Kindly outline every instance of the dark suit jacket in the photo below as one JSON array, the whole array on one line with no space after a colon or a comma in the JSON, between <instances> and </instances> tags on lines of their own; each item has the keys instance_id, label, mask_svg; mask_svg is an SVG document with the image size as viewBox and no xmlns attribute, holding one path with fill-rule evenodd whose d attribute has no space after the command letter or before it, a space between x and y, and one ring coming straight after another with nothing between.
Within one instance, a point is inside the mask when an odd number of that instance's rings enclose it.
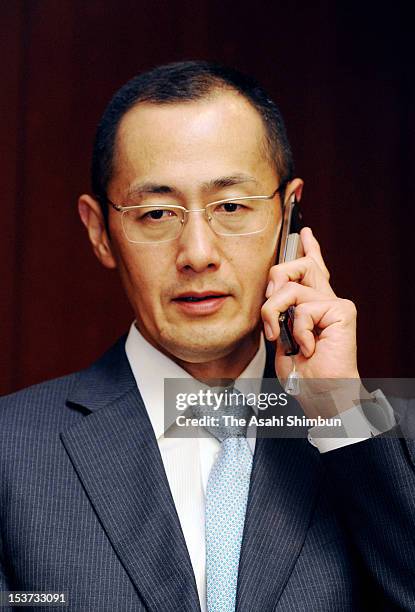
<instances>
[{"instance_id":1,"label":"dark suit jacket","mask_svg":"<svg viewBox=\"0 0 415 612\"><path fill-rule=\"evenodd\" d=\"M0 590L69 592L69 610L180 612L199 610L195 579L154 433L125 355L124 338L90 369L22 391L0 400ZM397 439L374 439L321 455L304 439L257 439L238 578L237 611L249 612L305 610L326 611L381 609L415 609L415 507L414 442ZM273 376L272 357L268 359L266 376Z\"/></svg>"}]
</instances>

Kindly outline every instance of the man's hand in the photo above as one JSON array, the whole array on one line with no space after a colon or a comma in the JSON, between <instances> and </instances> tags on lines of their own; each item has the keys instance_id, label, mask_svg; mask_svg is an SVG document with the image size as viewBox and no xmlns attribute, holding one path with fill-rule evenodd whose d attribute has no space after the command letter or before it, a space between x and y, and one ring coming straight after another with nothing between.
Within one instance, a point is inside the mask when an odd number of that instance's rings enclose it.
<instances>
[{"instance_id":1,"label":"man's hand","mask_svg":"<svg viewBox=\"0 0 415 612\"><path fill-rule=\"evenodd\" d=\"M289 306L295 306L293 335L300 348L300 353L294 357L296 370L303 379L351 379L357 381L359 377L356 360L356 307L350 300L337 297L329 284L329 273L322 257L319 244L313 235L310 228L302 228L301 235L305 256L294 261L274 266L270 269L269 282L266 294L267 300L261 310L266 335L269 340L277 340L280 334L278 319L280 313L285 312ZM286 356L281 342L277 342L276 361L276 372L279 380L286 380L293 367L293 358Z\"/></svg>"}]
</instances>

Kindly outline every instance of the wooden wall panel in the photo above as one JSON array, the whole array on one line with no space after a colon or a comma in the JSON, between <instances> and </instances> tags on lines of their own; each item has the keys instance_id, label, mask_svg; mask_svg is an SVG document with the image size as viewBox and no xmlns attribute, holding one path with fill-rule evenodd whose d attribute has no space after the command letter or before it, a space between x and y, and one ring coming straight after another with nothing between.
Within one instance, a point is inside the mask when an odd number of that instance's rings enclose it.
<instances>
[{"instance_id":1,"label":"wooden wall panel","mask_svg":"<svg viewBox=\"0 0 415 612\"><path fill-rule=\"evenodd\" d=\"M0 50L2 60L0 64L0 106L1 128L0 148L1 170L1 226L0 251L0 392L13 389L15 384L14 375L16 371L15 312L17 305L16 295L19 253L16 247L17 230L16 225L21 207L21 188L23 160L22 156L24 137L24 131L21 117L23 112L22 103L22 74L24 46L23 35L23 15L21 3L2 5L0 28Z\"/></svg>"}]
</instances>

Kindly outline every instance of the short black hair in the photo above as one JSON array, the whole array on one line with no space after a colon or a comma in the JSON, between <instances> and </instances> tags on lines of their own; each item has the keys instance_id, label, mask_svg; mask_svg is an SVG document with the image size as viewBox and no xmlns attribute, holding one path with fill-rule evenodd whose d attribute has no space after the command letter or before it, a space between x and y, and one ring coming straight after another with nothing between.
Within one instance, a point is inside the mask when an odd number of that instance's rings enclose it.
<instances>
[{"instance_id":1,"label":"short black hair","mask_svg":"<svg viewBox=\"0 0 415 612\"><path fill-rule=\"evenodd\" d=\"M164 104L193 101L208 97L213 93L223 90L235 91L248 100L261 116L265 128L267 153L270 159L275 165L281 184L293 178L294 169L292 155L283 119L277 106L255 79L242 73L235 69L218 64L205 61L186 61L163 65L134 77L118 90L109 103L99 123L94 143L91 173L92 190L94 195L100 203L106 220L108 215L107 190L114 171L114 155L118 127L123 116L133 107L141 102Z\"/></svg>"}]
</instances>

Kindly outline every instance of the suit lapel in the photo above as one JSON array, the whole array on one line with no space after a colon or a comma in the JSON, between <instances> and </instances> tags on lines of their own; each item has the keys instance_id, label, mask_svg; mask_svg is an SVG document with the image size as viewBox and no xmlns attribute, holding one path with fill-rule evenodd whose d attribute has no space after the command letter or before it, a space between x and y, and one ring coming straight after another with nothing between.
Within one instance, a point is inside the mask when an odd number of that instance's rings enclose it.
<instances>
[{"instance_id":1,"label":"suit lapel","mask_svg":"<svg viewBox=\"0 0 415 612\"><path fill-rule=\"evenodd\" d=\"M274 609L301 550L308 528L317 486L317 461L312 448L308 449L306 440L288 439L257 439L239 568L237 604L237 610L269 610Z\"/></svg>"},{"instance_id":2,"label":"suit lapel","mask_svg":"<svg viewBox=\"0 0 415 612\"><path fill-rule=\"evenodd\" d=\"M239 567L237 601L237 610L269 610L275 608L302 547L307 532L312 511L319 478L319 456L306 439L271 438L257 438ZM268 347L264 378L275 378L273 347Z\"/></svg>"},{"instance_id":3,"label":"suit lapel","mask_svg":"<svg viewBox=\"0 0 415 612\"><path fill-rule=\"evenodd\" d=\"M153 430L140 395L137 390L124 350L124 338L99 362L81 375L68 403L88 409L89 413L61 436L62 441L95 511L119 559L149 610L156 612L162 609L199 610L199 603L193 571Z\"/></svg>"}]
</instances>

